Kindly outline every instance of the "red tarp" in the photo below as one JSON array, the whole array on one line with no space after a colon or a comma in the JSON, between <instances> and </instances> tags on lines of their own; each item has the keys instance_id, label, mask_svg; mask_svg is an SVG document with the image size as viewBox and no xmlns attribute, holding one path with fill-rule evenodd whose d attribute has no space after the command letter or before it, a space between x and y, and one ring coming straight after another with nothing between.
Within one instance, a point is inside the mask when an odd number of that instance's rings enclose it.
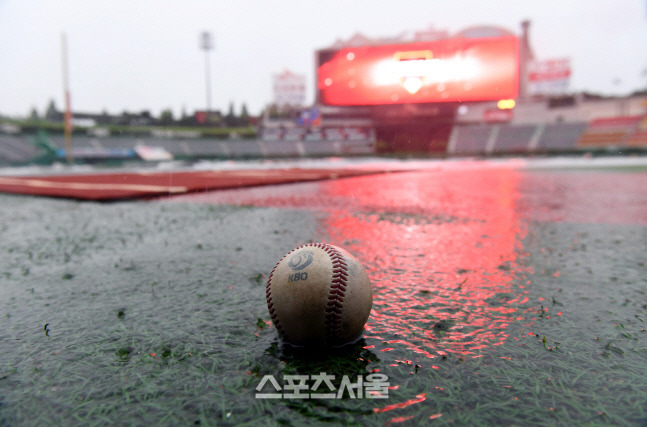
<instances>
[{"instance_id":1,"label":"red tarp","mask_svg":"<svg viewBox=\"0 0 647 427\"><path fill-rule=\"evenodd\" d=\"M207 171L164 171L126 172L36 176L0 176L0 192L101 201L159 196L220 189L277 184L293 182L322 180L387 172L389 168L382 170L352 169L307 169L292 168L288 169Z\"/></svg>"}]
</instances>

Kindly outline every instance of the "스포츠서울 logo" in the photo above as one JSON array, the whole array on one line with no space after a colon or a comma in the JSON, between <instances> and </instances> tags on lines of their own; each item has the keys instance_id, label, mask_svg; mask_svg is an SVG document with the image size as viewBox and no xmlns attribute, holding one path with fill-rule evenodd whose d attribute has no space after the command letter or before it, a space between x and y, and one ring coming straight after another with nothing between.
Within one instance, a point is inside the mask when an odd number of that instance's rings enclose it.
<instances>
[{"instance_id":1,"label":"\uc2a4\ud3ec\uce20\uc11c\uc6b8 logo","mask_svg":"<svg viewBox=\"0 0 647 427\"><path fill-rule=\"evenodd\" d=\"M256 388L255 398L264 399L299 398L306 399L340 399L346 395L352 399L362 398L377 399L383 399L388 398L389 383L387 375L378 373L368 374L365 379L362 375L357 375L355 383L347 375L343 376L338 388L333 383L335 376L323 372L315 375L284 375L282 387L277 381L273 375L265 375ZM273 392L264 392L263 389L271 386Z\"/></svg>"}]
</instances>

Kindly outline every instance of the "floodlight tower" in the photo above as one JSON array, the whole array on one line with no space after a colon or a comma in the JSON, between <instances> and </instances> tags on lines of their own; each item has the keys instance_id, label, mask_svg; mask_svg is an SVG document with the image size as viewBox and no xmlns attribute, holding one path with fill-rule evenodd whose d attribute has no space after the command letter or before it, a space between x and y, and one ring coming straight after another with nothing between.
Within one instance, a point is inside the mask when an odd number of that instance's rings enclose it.
<instances>
[{"instance_id":1,"label":"floodlight tower","mask_svg":"<svg viewBox=\"0 0 647 427\"><path fill-rule=\"evenodd\" d=\"M72 130L72 117L70 101L69 81L68 70L67 41L66 33L61 33L61 55L64 96L65 105L64 120L65 151L67 163L72 163L73 161L71 136Z\"/></svg>"},{"instance_id":2,"label":"floodlight tower","mask_svg":"<svg viewBox=\"0 0 647 427\"><path fill-rule=\"evenodd\" d=\"M207 112L207 116L211 109L211 93L210 74L210 70L209 51L213 49L213 44L212 40L211 33L207 31L203 31L200 36L200 46L205 52L205 68L206 90Z\"/></svg>"}]
</instances>

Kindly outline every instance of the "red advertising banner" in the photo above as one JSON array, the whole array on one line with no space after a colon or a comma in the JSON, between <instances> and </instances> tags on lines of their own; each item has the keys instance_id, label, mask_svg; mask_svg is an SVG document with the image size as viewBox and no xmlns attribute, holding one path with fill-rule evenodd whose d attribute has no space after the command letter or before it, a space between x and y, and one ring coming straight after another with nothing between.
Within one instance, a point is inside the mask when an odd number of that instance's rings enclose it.
<instances>
[{"instance_id":1,"label":"red advertising banner","mask_svg":"<svg viewBox=\"0 0 647 427\"><path fill-rule=\"evenodd\" d=\"M554 59L539 61L534 61L529 64L528 71L528 89L530 94L536 95L540 94L551 95L560 94L567 91L571 74L571 66L569 58Z\"/></svg>"},{"instance_id":2,"label":"red advertising banner","mask_svg":"<svg viewBox=\"0 0 647 427\"><path fill-rule=\"evenodd\" d=\"M489 109L485 111L484 110L483 119L486 123L507 122L511 121L514 115L513 110Z\"/></svg>"},{"instance_id":3,"label":"red advertising banner","mask_svg":"<svg viewBox=\"0 0 647 427\"><path fill-rule=\"evenodd\" d=\"M519 42L516 36L503 36L499 37L450 39L439 41L374 46L352 47L343 48L333 53L326 51L319 52L318 81L319 101L328 105L368 105L495 100L518 97L519 84Z\"/></svg>"},{"instance_id":4,"label":"red advertising banner","mask_svg":"<svg viewBox=\"0 0 647 427\"><path fill-rule=\"evenodd\" d=\"M559 59L554 59L542 61L535 61L530 63L528 77L529 81L552 81L570 78L571 72L570 59L566 58L561 58Z\"/></svg>"}]
</instances>

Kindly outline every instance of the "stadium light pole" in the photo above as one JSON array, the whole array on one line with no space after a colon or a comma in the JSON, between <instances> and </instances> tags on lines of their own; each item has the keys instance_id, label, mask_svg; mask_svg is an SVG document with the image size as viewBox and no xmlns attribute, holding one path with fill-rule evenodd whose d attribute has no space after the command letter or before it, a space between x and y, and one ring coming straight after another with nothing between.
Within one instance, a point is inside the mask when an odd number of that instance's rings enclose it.
<instances>
[{"instance_id":1,"label":"stadium light pole","mask_svg":"<svg viewBox=\"0 0 647 427\"><path fill-rule=\"evenodd\" d=\"M72 123L72 118L69 85L68 67L67 44L67 38L65 33L61 33L61 54L62 70L63 86L65 107L64 116L65 155L67 162L72 164L73 160L71 139Z\"/></svg>"},{"instance_id":2,"label":"stadium light pole","mask_svg":"<svg viewBox=\"0 0 647 427\"><path fill-rule=\"evenodd\" d=\"M205 52L205 70L206 90L207 112L207 117L211 109L211 91L210 74L210 70L209 51L213 49L213 45L212 40L211 33L205 31L201 33L200 40L200 46Z\"/></svg>"}]
</instances>

